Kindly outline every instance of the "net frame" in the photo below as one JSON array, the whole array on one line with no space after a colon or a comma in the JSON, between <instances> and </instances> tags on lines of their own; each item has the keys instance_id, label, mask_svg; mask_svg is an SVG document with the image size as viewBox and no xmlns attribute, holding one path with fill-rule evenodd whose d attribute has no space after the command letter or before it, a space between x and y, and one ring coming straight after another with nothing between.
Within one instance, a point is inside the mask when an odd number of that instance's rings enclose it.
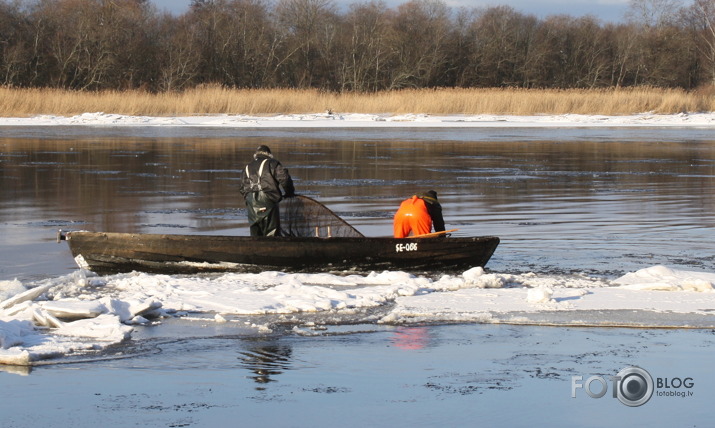
<instances>
[{"instance_id":1,"label":"net frame","mask_svg":"<svg viewBox=\"0 0 715 428\"><path fill-rule=\"evenodd\" d=\"M281 236L296 237L319 237L323 238L338 237L364 237L364 235L321 203L307 196L297 195L298 196L283 199L279 204Z\"/></svg>"}]
</instances>

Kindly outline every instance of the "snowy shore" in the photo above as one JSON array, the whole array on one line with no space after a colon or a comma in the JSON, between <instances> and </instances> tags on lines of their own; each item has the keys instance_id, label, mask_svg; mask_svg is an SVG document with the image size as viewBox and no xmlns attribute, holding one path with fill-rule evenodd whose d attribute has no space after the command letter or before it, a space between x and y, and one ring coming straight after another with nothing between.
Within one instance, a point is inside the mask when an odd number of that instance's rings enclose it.
<instances>
[{"instance_id":1,"label":"snowy shore","mask_svg":"<svg viewBox=\"0 0 715 428\"><path fill-rule=\"evenodd\" d=\"M472 127L479 128L508 127L703 127L715 127L715 113L684 113L672 115L661 115L649 113L619 116L585 115L568 114L562 115L518 116L508 115L484 115L436 116L421 114L396 115L324 113L264 116L228 115L168 117L131 116L102 113L87 113L70 117L47 115L24 118L0 118L0 126L75 126L79 125L100 126L173 126L218 127L262 127L283 128L306 127L378 127Z\"/></svg>"}]
</instances>

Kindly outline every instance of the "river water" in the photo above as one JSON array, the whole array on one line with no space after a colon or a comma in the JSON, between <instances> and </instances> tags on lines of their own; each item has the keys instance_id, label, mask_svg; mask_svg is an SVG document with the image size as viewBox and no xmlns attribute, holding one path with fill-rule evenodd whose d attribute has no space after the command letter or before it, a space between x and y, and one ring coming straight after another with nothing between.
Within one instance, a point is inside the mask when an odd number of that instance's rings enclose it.
<instances>
[{"instance_id":1,"label":"river water","mask_svg":"<svg viewBox=\"0 0 715 428\"><path fill-rule=\"evenodd\" d=\"M497 235L503 240L487 267L495 272L567 275L581 273L608 278L656 264L691 270L715 272L715 138L709 129L602 128L378 129L230 129L159 127L5 127L0 130L0 280L30 281L68 274L77 268L65 244L54 243L57 228L123 232L248 235L248 228L238 188L241 170L259 144L267 144L293 176L297 192L319 200L367 236L390 236L393 214L402 199L431 188L438 192L448 229L457 228L456 236ZM239 419L274 426L336 425L377 426L485 423L527 426L537 417L552 426L620 424L632 410L612 399L571 398L572 375L601 375L638 361L670 376L695 376L698 388L695 397L642 407L641 420L706 423L705 397L715 386L709 363L715 337L708 330L581 329L476 325L406 326L404 330L366 325L336 326L321 336L244 337L216 326L200 326L184 340L185 326L165 322L160 333L147 328L134 335L130 358L41 367L21 377L0 373L0 384L18 394L1 406L12 413L8 426L31 426L50 421L82 426L116 422L161 426L205 426ZM68 387L80 392L81 401L62 394ZM522 414L513 411L529 402Z\"/></svg>"},{"instance_id":2,"label":"river water","mask_svg":"<svg viewBox=\"0 0 715 428\"><path fill-rule=\"evenodd\" d=\"M313 129L260 131L165 128L78 128L47 127L34 129L3 129L0 140L0 226L4 238L0 268L0 279L29 278L66 273L75 266L64 246L51 246L56 228L126 232L248 235L243 202L238 190L241 170L259 144L268 144L294 178L297 192L318 199L368 236L390 236L392 217L401 199L431 188L438 192L448 227L463 236L496 235L503 241L488 267L500 271L584 271L610 276L644 267L644 262L713 270L715 263L711 249L714 231L715 139L704 130L606 129L528 129L510 130L438 129L324 130Z\"/></svg>"}]
</instances>

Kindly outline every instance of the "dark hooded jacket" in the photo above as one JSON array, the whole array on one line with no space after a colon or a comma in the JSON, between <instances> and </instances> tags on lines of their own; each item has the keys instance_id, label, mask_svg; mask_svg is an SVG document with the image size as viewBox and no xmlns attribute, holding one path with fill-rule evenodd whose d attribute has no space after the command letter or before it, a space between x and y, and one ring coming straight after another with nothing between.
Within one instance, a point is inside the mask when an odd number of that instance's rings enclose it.
<instances>
[{"instance_id":1,"label":"dark hooded jacket","mask_svg":"<svg viewBox=\"0 0 715 428\"><path fill-rule=\"evenodd\" d=\"M249 193L262 191L265 196L266 202L278 203L282 199L282 195L279 186L283 188L286 197L290 197L294 196L294 187L292 179L287 170L283 167L279 161L265 154L257 154L251 162L244 169L240 188L240 192L245 199ZM261 172L261 165L264 166Z\"/></svg>"},{"instance_id":2,"label":"dark hooded jacket","mask_svg":"<svg viewBox=\"0 0 715 428\"><path fill-rule=\"evenodd\" d=\"M443 217L441 204L439 202L437 198L437 194L433 189L418 196L420 198L424 200L428 213L433 221L433 225L435 232L440 232L445 231L445 223Z\"/></svg>"}]
</instances>

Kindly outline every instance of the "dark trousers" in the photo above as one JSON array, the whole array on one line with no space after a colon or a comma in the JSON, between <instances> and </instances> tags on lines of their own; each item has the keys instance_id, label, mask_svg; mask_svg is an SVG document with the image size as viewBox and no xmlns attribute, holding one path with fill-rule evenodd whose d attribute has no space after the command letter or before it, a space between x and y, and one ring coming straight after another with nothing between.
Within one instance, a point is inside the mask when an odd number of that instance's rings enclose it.
<instances>
[{"instance_id":1,"label":"dark trousers","mask_svg":"<svg viewBox=\"0 0 715 428\"><path fill-rule=\"evenodd\" d=\"M261 191L248 193L246 196L246 204L251 236L280 236L280 218L278 206L278 201L272 200L268 195Z\"/></svg>"},{"instance_id":2,"label":"dark trousers","mask_svg":"<svg viewBox=\"0 0 715 428\"><path fill-rule=\"evenodd\" d=\"M265 211L259 211L253 220L253 222L250 226L250 232L251 236L280 236L280 218L278 206L276 205L270 208L260 208Z\"/></svg>"}]
</instances>

